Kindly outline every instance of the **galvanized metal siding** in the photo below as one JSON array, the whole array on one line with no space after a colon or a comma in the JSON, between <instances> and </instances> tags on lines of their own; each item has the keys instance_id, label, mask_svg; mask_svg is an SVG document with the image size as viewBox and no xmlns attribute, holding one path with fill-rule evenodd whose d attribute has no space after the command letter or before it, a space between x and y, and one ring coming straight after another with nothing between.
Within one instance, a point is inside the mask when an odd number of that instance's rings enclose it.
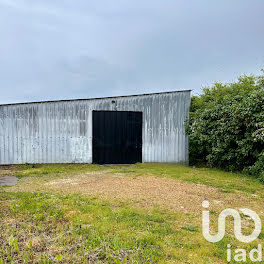
<instances>
[{"instance_id":1,"label":"galvanized metal siding","mask_svg":"<svg viewBox=\"0 0 264 264\"><path fill-rule=\"evenodd\" d=\"M143 111L143 162L188 162L188 138L185 132L184 124L188 116L190 101L190 91L181 91L183 92L168 93L137 96L87 100L51 102L0 106L0 164L46 163L92 163L92 110L98 110L137 111Z\"/></svg>"}]
</instances>

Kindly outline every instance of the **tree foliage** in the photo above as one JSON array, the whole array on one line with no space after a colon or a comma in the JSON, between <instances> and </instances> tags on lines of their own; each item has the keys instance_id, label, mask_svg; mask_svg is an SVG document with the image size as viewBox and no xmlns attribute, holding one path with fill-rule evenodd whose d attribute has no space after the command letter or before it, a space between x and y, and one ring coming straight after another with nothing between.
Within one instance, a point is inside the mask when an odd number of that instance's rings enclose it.
<instances>
[{"instance_id":1,"label":"tree foliage","mask_svg":"<svg viewBox=\"0 0 264 264\"><path fill-rule=\"evenodd\" d=\"M198 161L206 162L210 166L218 167L232 171L241 171L248 174L256 175L264 180L264 80L263 76L259 77L253 76L240 76L238 81L226 84L216 83L210 88L205 88L200 96L196 96L192 97L189 124L187 128L190 138L190 162L194 163Z\"/></svg>"}]
</instances>

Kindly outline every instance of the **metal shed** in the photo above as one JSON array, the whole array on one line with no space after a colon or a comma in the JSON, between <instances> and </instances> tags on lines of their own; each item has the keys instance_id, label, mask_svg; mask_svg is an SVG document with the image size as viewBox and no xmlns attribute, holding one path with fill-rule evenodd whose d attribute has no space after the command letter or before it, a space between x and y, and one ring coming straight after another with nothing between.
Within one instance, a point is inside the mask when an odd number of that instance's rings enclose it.
<instances>
[{"instance_id":1,"label":"metal shed","mask_svg":"<svg viewBox=\"0 0 264 264\"><path fill-rule=\"evenodd\" d=\"M188 137L185 132L185 122L188 118L190 102L190 90L178 91L148 94L88 99L82 99L25 103L0 105L0 164L49 163L103 163L107 155L111 157L111 152L115 147L115 153L124 153L119 157L126 156L126 163L141 162L188 162ZM136 155L135 159L129 158L132 152ZM124 163L116 158L113 163ZM125 141L119 142L119 136L115 135L120 135ZM110 139L105 139L111 134Z\"/></svg>"}]
</instances>

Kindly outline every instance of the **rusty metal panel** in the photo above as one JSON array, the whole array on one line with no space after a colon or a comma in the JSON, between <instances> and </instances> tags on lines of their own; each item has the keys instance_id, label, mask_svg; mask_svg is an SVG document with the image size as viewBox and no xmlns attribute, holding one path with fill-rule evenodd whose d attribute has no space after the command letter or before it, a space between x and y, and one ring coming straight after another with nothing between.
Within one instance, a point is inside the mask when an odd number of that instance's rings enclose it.
<instances>
[{"instance_id":1,"label":"rusty metal panel","mask_svg":"<svg viewBox=\"0 0 264 264\"><path fill-rule=\"evenodd\" d=\"M48 163L92 163L92 110L139 111L143 112L143 133L142 158L143 162L188 162L188 137L185 132L185 122L188 118L190 102L190 91L179 91L175 92L106 98L75 100L6 105L0 105L0 164Z\"/></svg>"}]
</instances>

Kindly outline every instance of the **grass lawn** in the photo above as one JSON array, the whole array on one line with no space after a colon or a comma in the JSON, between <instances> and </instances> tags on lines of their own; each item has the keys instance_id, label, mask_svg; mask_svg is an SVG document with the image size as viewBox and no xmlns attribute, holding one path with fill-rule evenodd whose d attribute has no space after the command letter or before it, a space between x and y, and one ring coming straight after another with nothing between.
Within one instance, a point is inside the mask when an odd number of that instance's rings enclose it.
<instances>
[{"instance_id":1,"label":"grass lawn","mask_svg":"<svg viewBox=\"0 0 264 264\"><path fill-rule=\"evenodd\" d=\"M261 234L257 240L248 244L240 244L233 235L232 219L228 219L225 238L221 241L213 244L206 241L202 235L201 204L204 199L210 200L211 223L212 231L217 231L217 218L222 209L231 207L235 209L245 207L255 211L264 219L263 205L264 187L259 181L253 178L206 168L193 168L170 164L142 164L118 166L78 165L57 165L32 165L0 167L0 175L14 175L20 178L16 186L0 187L0 263L188 263L226 263L226 254L227 244L231 244L232 249L243 248L249 250L264 242L264 234ZM243 233L251 233L254 225L247 217L243 217Z\"/></svg>"}]
</instances>

